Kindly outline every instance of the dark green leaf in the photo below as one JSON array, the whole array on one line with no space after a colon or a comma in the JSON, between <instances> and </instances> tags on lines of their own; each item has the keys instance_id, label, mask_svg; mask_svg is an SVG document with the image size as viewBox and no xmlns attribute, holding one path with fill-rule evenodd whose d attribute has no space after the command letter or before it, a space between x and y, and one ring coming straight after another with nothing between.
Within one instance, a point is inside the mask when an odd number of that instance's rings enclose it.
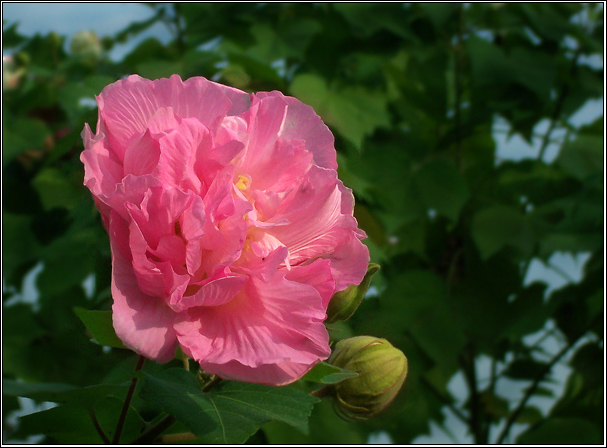
<instances>
[{"instance_id":1,"label":"dark green leaf","mask_svg":"<svg viewBox=\"0 0 607 448\"><path fill-rule=\"evenodd\" d=\"M468 199L469 193L465 179L453 165L447 162L439 161L435 161L424 165L420 170L415 173L415 179L418 192L428 209L433 209L437 212L447 217L453 221L457 221L461 209Z\"/></svg>"},{"instance_id":2,"label":"dark green leaf","mask_svg":"<svg viewBox=\"0 0 607 448\"><path fill-rule=\"evenodd\" d=\"M164 411L169 413L185 424L197 435L204 438L207 443L223 443L227 444L242 443L257 431L262 424L274 420L279 420L306 432L308 427L307 421L313 405L319 400L293 387L275 387L235 382L222 382L208 393L203 393L194 376L182 369L171 369L154 376L147 374L140 395L146 400L160 405Z\"/></svg>"},{"instance_id":3,"label":"dark green leaf","mask_svg":"<svg viewBox=\"0 0 607 448\"><path fill-rule=\"evenodd\" d=\"M541 422L517 437L516 442L522 445L534 445L538 444L545 445L585 445L601 444L603 441L603 435L602 431L589 421L578 418L551 418Z\"/></svg>"},{"instance_id":4,"label":"dark green leaf","mask_svg":"<svg viewBox=\"0 0 607 448\"><path fill-rule=\"evenodd\" d=\"M38 434L43 434L52 439L55 443L81 445L104 443L93 425L91 414L79 407L71 405L63 405L48 410L24 416L20 420L19 430L14 434L15 438ZM117 420L123 404L122 400L112 397L106 397L97 404L94 411L100 426L107 437L111 440L113 436ZM133 440L139 435L144 428L144 422L132 406L128 411L121 438L122 442Z\"/></svg>"},{"instance_id":5,"label":"dark green leaf","mask_svg":"<svg viewBox=\"0 0 607 448\"><path fill-rule=\"evenodd\" d=\"M112 311L102 311L88 310L78 307L73 310L81 320L94 339L101 345L117 348L126 348L121 341L116 335L112 321Z\"/></svg>"},{"instance_id":6,"label":"dark green leaf","mask_svg":"<svg viewBox=\"0 0 607 448\"><path fill-rule=\"evenodd\" d=\"M523 233L525 224L524 217L519 211L513 208L499 205L482 210L474 216L472 223L471 234L483 259L487 259L508 244L515 242L517 238Z\"/></svg>"},{"instance_id":7,"label":"dark green leaf","mask_svg":"<svg viewBox=\"0 0 607 448\"><path fill-rule=\"evenodd\" d=\"M2 384L3 388L3 394L11 396L17 396L30 398L40 402L45 401L70 404L76 406L80 406L88 408L94 406L96 402L108 395L126 391L128 384L118 385L95 385L82 388L66 384L52 383L25 383L4 379Z\"/></svg>"}]
</instances>

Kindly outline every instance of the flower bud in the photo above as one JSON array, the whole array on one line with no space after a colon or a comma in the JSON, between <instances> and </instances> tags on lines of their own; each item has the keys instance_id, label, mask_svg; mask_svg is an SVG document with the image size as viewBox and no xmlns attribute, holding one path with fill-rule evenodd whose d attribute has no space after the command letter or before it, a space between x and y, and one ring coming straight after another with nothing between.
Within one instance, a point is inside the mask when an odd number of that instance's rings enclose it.
<instances>
[{"instance_id":1,"label":"flower bud","mask_svg":"<svg viewBox=\"0 0 607 448\"><path fill-rule=\"evenodd\" d=\"M73 37L70 43L70 52L74 55L81 58L84 62L91 63L95 63L101 55L103 50L101 42L95 33L91 31L78 31Z\"/></svg>"},{"instance_id":2,"label":"flower bud","mask_svg":"<svg viewBox=\"0 0 607 448\"><path fill-rule=\"evenodd\" d=\"M408 366L407 359L403 353L391 345L387 340L370 336L358 336L338 342L329 361L333 365L359 373L357 377L347 379L334 386L335 407L338 413L347 418L360 420L364 420L380 412L391 403L398 393L403 384L408 372Z\"/></svg>"},{"instance_id":3,"label":"flower bud","mask_svg":"<svg viewBox=\"0 0 607 448\"><path fill-rule=\"evenodd\" d=\"M2 61L2 87L3 91L12 89L16 88L19 84L21 78L25 73L25 68L19 66L19 61L17 57L13 58L12 56L3 56Z\"/></svg>"},{"instance_id":4,"label":"flower bud","mask_svg":"<svg viewBox=\"0 0 607 448\"><path fill-rule=\"evenodd\" d=\"M353 285L345 289L334 294L328 306L326 323L332 323L349 319L354 313L360 304L370 285L372 276L380 269L380 265L370 262L366 273L362 281L359 285Z\"/></svg>"}]
</instances>

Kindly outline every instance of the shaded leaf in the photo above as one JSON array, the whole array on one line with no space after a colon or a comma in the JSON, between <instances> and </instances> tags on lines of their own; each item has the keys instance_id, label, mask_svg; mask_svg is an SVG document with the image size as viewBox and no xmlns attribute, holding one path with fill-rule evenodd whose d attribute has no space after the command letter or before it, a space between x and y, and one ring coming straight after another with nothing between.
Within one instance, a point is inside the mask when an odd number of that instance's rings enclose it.
<instances>
[{"instance_id":1,"label":"shaded leaf","mask_svg":"<svg viewBox=\"0 0 607 448\"><path fill-rule=\"evenodd\" d=\"M83 308L77 307L73 309L92 336L100 345L118 348L126 349L122 342L118 337L115 332L112 321L112 311L105 311L87 310Z\"/></svg>"},{"instance_id":2,"label":"shaded leaf","mask_svg":"<svg viewBox=\"0 0 607 448\"><path fill-rule=\"evenodd\" d=\"M171 369L154 376L145 373L145 381L140 394L146 400L160 405L162 409L184 423L197 435L204 438L207 443L223 443L227 444L242 443L257 431L262 424L274 420L278 420L289 424L304 432L307 432L307 421L313 405L319 400L302 391L291 387L275 387L229 381L221 383L208 393L203 393L194 376L182 369Z\"/></svg>"}]
</instances>

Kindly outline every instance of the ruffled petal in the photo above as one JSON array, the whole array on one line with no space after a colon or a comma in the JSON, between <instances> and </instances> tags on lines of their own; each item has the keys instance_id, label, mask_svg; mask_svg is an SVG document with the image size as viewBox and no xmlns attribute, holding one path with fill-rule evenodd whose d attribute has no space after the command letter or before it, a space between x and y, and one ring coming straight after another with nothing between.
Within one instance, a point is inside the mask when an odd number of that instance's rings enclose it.
<instances>
[{"instance_id":1,"label":"ruffled petal","mask_svg":"<svg viewBox=\"0 0 607 448\"><path fill-rule=\"evenodd\" d=\"M178 342L173 326L176 315L161 299L147 295L141 291L136 280L129 257L124 252L124 248L128 247L128 225L116 212L111 211L109 229L112 254L112 281L111 286L113 301L113 324L117 335L125 345L141 355L159 362L167 362L173 359L175 350Z\"/></svg>"},{"instance_id":2,"label":"ruffled petal","mask_svg":"<svg viewBox=\"0 0 607 448\"><path fill-rule=\"evenodd\" d=\"M334 146L334 138L332 133L319 116L314 112L313 108L292 97L286 96L279 92L274 91L272 92L261 92L257 94L257 98L264 98L273 97L283 99L287 104L287 112L282 130L280 136L285 139L304 140L306 145L306 149L312 153L314 157L314 161L319 167L337 170L336 152Z\"/></svg>"},{"instance_id":3,"label":"ruffled petal","mask_svg":"<svg viewBox=\"0 0 607 448\"><path fill-rule=\"evenodd\" d=\"M123 160L125 152L131 139L142 134L148 127L148 122L160 108L171 107L180 118L194 117L208 128L215 129L233 106L224 89L218 88L216 84L201 77L195 77L183 82L177 74L168 79L164 78L154 81L146 80L135 74L106 87L98 98L99 113L109 136L111 146L120 160ZM235 101L239 101L238 96L230 92Z\"/></svg>"},{"instance_id":4,"label":"ruffled petal","mask_svg":"<svg viewBox=\"0 0 607 448\"><path fill-rule=\"evenodd\" d=\"M265 282L261 279L253 277L236 297L225 305L210 308L196 309L190 313L181 315L181 319L175 326L180 343L188 354L203 363L205 369L212 373L229 376L233 373L230 369L223 371L223 366L234 361L242 365L254 368L270 364L290 363L310 366L330 356L328 333L322 322L325 317L321 296L315 287L285 279L285 273L278 270L270 281Z\"/></svg>"}]
</instances>

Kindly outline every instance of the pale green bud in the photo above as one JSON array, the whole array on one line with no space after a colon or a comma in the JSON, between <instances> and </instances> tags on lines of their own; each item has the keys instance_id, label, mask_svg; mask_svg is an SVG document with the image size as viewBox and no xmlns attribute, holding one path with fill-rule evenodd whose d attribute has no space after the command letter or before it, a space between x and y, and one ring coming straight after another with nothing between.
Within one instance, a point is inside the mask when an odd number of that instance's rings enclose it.
<instances>
[{"instance_id":1,"label":"pale green bud","mask_svg":"<svg viewBox=\"0 0 607 448\"><path fill-rule=\"evenodd\" d=\"M328 306L326 323L330 323L347 320L352 316L360 304L370 285L372 276L380 269L380 265L373 263L369 263L367 271L362 281L359 285L353 285L340 292L335 293L331 299Z\"/></svg>"},{"instance_id":2,"label":"pale green bud","mask_svg":"<svg viewBox=\"0 0 607 448\"><path fill-rule=\"evenodd\" d=\"M401 388L407 375L408 369L407 359L403 352L392 346L387 340L370 336L358 336L338 342L329 361L330 364L358 373L357 377L347 379L333 386L333 395L335 399L335 407L339 414L351 419L364 420L380 412L388 406L396 396Z\"/></svg>"},{"instance_id":3,"label":"pale green bud","mask_svg":"<svg viewBox=\"0 0 607 448\"><path fill-rule=\"evenodd\" d=\"M84 61L93 63L98 60L101 55L103 50L101 42L96 34L91 31L78 31L73 37L70 43L70 52L74 55L79 57Z\"/></svg>"}]
</instances>

